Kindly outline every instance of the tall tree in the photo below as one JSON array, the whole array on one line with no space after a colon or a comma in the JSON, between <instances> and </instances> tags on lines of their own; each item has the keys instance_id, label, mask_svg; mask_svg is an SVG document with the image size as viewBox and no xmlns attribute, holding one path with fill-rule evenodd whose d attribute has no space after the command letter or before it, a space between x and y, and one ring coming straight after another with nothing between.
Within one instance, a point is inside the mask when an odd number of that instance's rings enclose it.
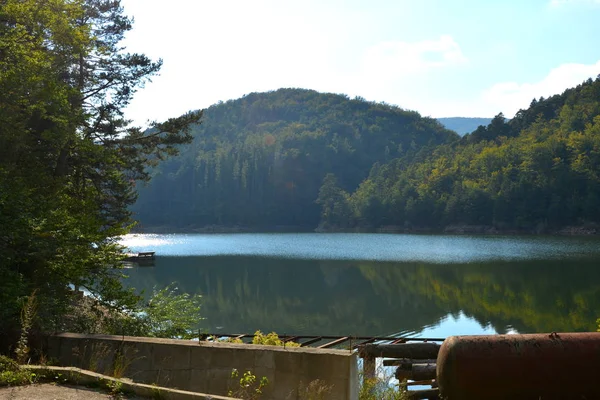
<instances>
[{"instance_id":1,"label":"tall tree","mask_svg":"<svg viewBox=\"0 0 600 400\"><path fill-rule=\"evenodd\" d=\"M189 126L200 121L201 112L192 112L162 123L152 122L149 130L133 127L123 114L136 90L142 86L160 69L161 61L154 62L142 54L129 54L119 44L126 32L132 28L131 20L125 16L119 0L7 0L0 4L0 150L0 274L5 278L0 283L0 299L5 307L0 313L0 330L13 327L18 319L19 300L36 288L41 299L39 312L48 326L58 329L70 300L69 285L82 286L98 296L108 307L132 308L138 298L121 289L119 270L122 249L117 242L117 236L127 233L133 222L127 207L136 199L135 181L148 179L147 167L177 152L177 145L190 142Z\"/></svg>"}]
</instances>

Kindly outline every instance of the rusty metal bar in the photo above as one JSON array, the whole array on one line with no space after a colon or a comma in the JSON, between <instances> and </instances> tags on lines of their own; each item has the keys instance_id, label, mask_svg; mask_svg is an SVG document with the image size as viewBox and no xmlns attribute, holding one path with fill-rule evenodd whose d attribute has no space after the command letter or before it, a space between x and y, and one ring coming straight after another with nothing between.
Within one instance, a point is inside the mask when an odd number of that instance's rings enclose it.
<instances>
[{"instance_id":1,"label":"rusty metal bar","mask_svg":"<svg viewBox=\"0 0 600 400\"><path fill-rule=\"evenodd\" d=\"M338 339L337 339L317 347L322 349L331 347L337 345L346 341L350 339L350 337L343 337Z\"/></svg>"},{"instance_id":2,"label":"rusty metal bar","mask_svg":"<svg viewBox=\"0 0 600 400\"><path fill-rule=\"evenodd\" d=\"M355 348L360 348L362 345L369 344L375 341L377 339L373 338L372 338L365 340L360 343L355 344L354 347ZM357 339L360 340L362 339Z\"/></svg>"},{"instance_id":3,"label":"rusty metal bar","mask_svg":"<svg viewBox=\"0 0 600 400\"><path fill-rule=\"evenodd\" d=\"M362 340L366 340L398 342L398 343L407 341L418 342L443 342L445 338L431 338L409 337L385 336L348 336L348 337L358 341ZM315 338L328 339L337 339L345 336L325 335L284 335L279 337L281 338L295 337L299 339L311 339ZM223 337L237 337L241 334L213 333L207 333L206 336ZM254 334L244 334L244 337L254 337Z\"/></svg>"},{"instance_id":4,"label":"rusty metal bar","mask_svg":"<svg viewBox=\"0 0 600 400\"><path fill-rule=\"evenodd\" d=\"M396 371L395 376L398 380L402 381L404 379L415 380L419 381L424 380L432 380L436 378L436 364L405 364L398 367Z\"/></svg>"},{"instance_id":5,"label":"rusty metal bar","mask_svg":"<svg viewBox=\"0 0 600 400\"><path fill-rule=\"evenodd\" d=\"M434 364L438 361L435 359L412 359L403 358L399 359L387 359L383 360L383 366L397 366L409 364Z\"/></svg>"},{"instance_id":6,"label":"rusty metal bar","mask_svg":"<svg viewBox=\"0 0 600 400\"><path fill-rule=\"evenodd\" d=\"M432 359L437 357L440 347L440 345L436 343L402 343L400 344L369 344L361 346L360 350L361 354L376 357L404 358L419 359Z\"/></svg>"},{"instance_id":7,"label":"rusty metal bar","mask_svg":"<svg viewBox=\"0 0 600 400\"><path fill-rule=\"evenodd\" d=\"M306 346L317 342L322 340L324 338L322 337L314 337L316 338L300 343L301 347L305 347Z\"/></svg>"}]
</instances>

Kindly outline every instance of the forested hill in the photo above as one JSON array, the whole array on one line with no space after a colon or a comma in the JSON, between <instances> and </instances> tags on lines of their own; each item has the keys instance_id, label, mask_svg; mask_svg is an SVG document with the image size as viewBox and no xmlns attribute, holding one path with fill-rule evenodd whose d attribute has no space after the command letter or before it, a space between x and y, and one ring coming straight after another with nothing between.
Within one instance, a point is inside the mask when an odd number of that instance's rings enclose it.
<instances>
[{"instance_id":1,"label":"forested hill","mask_svg":"<svg viewBox=\"0 0 600 400\"><path fill-rule=\"evenodd\" d=\"M456 132L462 136L475 130L480 126L487 126L491 122L491 118L482 118L460 117L449 117L447 118L437 118L438 121L447 128Z\"/></svg>"},{"instance_id":2,"label":"forested hill","mask_svg":"<svg viewBox=\"0 0 600 400\"><path fill-rule=\"evenodd\" d=\"M436 120L422 117L416 112L403 110L394 106L302 89L282 89L266 93L253 93L239 99L217 104L205 110L202 124L193 129L194 142L182 149L181 155L163 163L156 169L149 186L139 188L139 199L132 209L144 227L161 226L176 228L190 228L211 225L248 227L254 229L270 229L280 226L315 228L319 223L322 205L316 202L325 177L335 176L336 184L345 191L352 192L367 178L374 165L385 164L397 158L411 159L422 156L435 146L460 140L458 135L446 129Z\"/></svg>"},{"instance_id":3,"label":"forested hill","mask_svg":"<svg viewBox=\"0 0 600 400\"><path fill-rule=\"evenodd\" d=\"M432 153L418 161L400 158L373 169L369 177L352 194L335 185L333 178L322 191L323 226L344 227L393 225L410 229L420 228L441 229L453 226L475 225L490 230L512 230L534 232L552 232L568 226L588 226L592 231L600 220L600 92L600 77L547 99L534 100L528 110L521 110L509 122L499 113L488 126L479 128L456 143L438 146Z\"/></svg>"}]
</instances>

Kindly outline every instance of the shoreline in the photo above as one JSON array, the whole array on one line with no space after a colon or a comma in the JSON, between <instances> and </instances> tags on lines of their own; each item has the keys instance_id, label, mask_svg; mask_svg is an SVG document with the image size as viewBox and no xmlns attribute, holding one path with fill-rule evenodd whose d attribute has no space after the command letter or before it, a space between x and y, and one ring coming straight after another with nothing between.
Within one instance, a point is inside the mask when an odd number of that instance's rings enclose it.
<instances>
[{"instance_id":1,"label":"shoreline","mask_svg":"<svg viewBox=\"0 0 600 400\"><path fill-rule=\"evenodd\" d=\"M210 234L239 233L367 233L412 234L434 234L457 235L512 235L516 236L523 235L543 236L547 235L560 236L594 236L600 234L600 228L595 225L585 225L569 226L558 229L500 229L493 226L481 225L450 225L443 228L424 228L414 227L410 228L394 225L384 226L376 228L368 227L341 228L337 227L321 227L314 228L303 226L246 227L242 226L209 225L200 227L194 226L183 227L161 226L136 226L129 233L134 234L164 234L171 233L188 234L201 233Z\"/></svg>"}]
</instances>

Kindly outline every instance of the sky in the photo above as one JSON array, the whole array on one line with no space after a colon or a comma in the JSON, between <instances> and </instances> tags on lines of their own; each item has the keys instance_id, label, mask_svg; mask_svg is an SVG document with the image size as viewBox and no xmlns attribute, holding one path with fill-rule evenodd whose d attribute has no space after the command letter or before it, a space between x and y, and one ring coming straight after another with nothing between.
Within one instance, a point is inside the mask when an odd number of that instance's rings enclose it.
<instances>
[{"instance_id":1,"label":"sky","mask_svg":"<svg viewBox=\"0 0 600 400\"><path fill-rule=\"evenodd\" d=\"M148 121L159 121L252 93L288 88L304 88L362 97L370 101L385 102L432 117L492 117L501 112L510 119L520 108L527 108L534 98L556 94L600 74L600 0L260 0L122 0L125 12L136 21L123 42L128 51L142 53L164 62L161 73L139 90L126 112L127 117L142 126Z\"/></svg>"}]
</instances>

